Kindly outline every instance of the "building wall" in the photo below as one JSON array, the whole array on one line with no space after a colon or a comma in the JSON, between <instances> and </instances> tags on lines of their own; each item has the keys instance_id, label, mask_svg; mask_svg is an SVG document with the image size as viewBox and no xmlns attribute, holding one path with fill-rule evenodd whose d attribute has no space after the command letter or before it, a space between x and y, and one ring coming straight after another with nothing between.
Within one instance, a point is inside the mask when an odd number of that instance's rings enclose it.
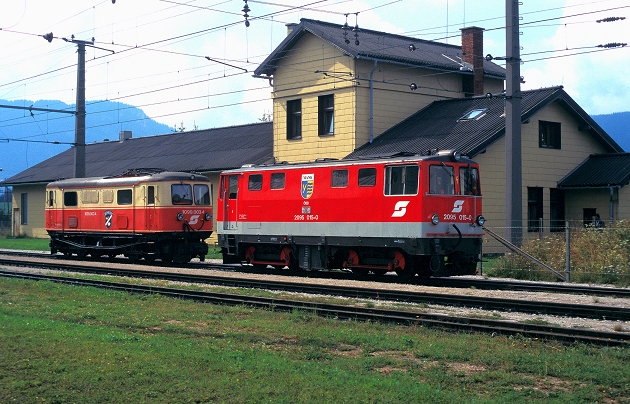
<instances>
[{"instance_id":1,"label":"building wall","mask_svg":"<svg viewBox=\"0 0 630 404\"><path fill-rule=\"evenodd\" d=\"M593 153L604 153L605 149L587 133L579 130L577 122L557 103L553 103L533 116L528 123L521 125L522 147L522 204L523 220L522 225L524 238L538 237L539 232L527 232L528 202L528 187L543 187L543 234L550 234L550 188L557 188L558 181L561 179ZM484 200L483 209L487 222L486 226L501 236L505 235L505 203L506 199L505 188L505 138L502 138L487 149L486 153L480 154L473 158L481 165L481 181ZM539 148L539 120L561 123L561 149ZM567 198L565 193L565 218L571 220L582 220L582 209L574 207L575 199ZM506 250L499 243L488 237L488 243L484 250L489 253L500 252ZM608 198L603 202L597 201L598 213L601 209L603 219L607 217Z\"/></svg>"},{"instance_id":2,"label":"building wall","mask_svg":"<svg viewBox=\"0 0 630 404\"><path fill-rule=\"evenodd\" d=\"M27 224L19 224L20 231L20 235L24 235L30 237L43 238L47 238L48 236L45 230L45 219L44 215L45 199L45 185L15 185L13 188L13 194L12 203L14 210L18 207L21 211L21 198L22 194L27 194L28 201L27 206L28 210L27 215ZM15 228L14 217L12 215L12 228ZM18 234L14 234L16 237Z\"/></svg>"}]
</instances>

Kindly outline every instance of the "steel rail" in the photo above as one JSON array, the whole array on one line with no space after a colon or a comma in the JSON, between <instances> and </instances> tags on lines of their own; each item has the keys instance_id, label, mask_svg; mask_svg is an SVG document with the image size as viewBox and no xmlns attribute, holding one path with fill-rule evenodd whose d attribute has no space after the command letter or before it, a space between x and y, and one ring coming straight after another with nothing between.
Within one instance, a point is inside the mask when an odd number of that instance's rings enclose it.
<instances>
[{"instance_id":1,"label":"steel rail","mask_svg":"<svg viewBox=\"0 0 630 404\"><path fill-rule=\"evenodd\" d=\"M386 283L400 283L439 287L466 288L473 288L487 290L499 290L578 294L607 297L630 298L630 288L606 287L556 283L546 283L530 281L520 281L493 279L478 279L451 277L447 278L422 278L418 277L410 279L402 280L395 276L367 277L357 278L356 275L337 272L303 271L293 271L290 276L313 278L327 278L349 280L362 280ZM170 267L239 271L261 273L260 271L247 271L246 267L231 265L204 263L170 264L160 263L161 266ZM15 252L3 250L0 255L17 256L28 258L57 259L70 259L59 255L55 255L35 253ZM287 274L284 270L273 270L269 269L268 274ZM114 262L129 263L128 259L121 259ZM81 261L90 263L99 262L99 260ZM138 265L145 264L141 261L132 263ZM147 266L155 266L157 263L147 264ZM112 262L110 258L106 262Z\"/></svg>"},{"instance_id":2,"label":"steel rail","mask_svg":"<svg viewBox=\"0 0 630 404\"><path fill-rule=\"evenodd\" d=\"M218 276L163 272L116 268L104 268L85 265L79 265L63 263L26 263L22 261L16 261L20 265L49 269L140 278L148 278L184 282L211 284L230 287L250 288L347 297L348 298L360 298L420 304L429 304L471 308L487 310L510 311L540 315L553 315L557 316L626 321L630 320L630 308L559 303L542 301L496 298L423 292L412 292L379 288L327 285L307 284L300 282L246 279ZM15 261L0 259L1 264Z\"/></svg>"},{"instance_id":3,"label":"steel rail","mask_svg":"<svg viewBox=\"0 0 630 404\"><path fill-rule=\"evenodd\" d=\"M571 343L584 343L613 346L630 346L630 334L603 332L589 330L568 328L465 317L455 317L419 312L368 308L321 303L304 302L295 300L246 296L222 293L192 291L161 287L137 285L27 273L2 271L1 276L32 280L43 280L78 286L89 286L133 293L150 294L158 294L169 297L226 305L240 305L276 311L285 311L302 310L330 318L425 326L454 330L509 335L521 335L528 338L551 339Z\"/></svg>"}]
</instances>

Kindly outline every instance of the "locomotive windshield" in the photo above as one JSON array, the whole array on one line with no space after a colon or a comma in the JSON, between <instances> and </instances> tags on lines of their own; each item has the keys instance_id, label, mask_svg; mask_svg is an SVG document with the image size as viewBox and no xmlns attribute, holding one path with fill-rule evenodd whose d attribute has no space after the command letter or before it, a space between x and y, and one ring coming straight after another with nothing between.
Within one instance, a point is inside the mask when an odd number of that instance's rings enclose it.
<instances>
[{"instance_id":1,"label":"locomotive windshield","mask_svg":"<svg viewBox=\"0 0 630 404\"><path fill-rule=\"evenodd\" d=\"M466 167L462 167L459 169L460 181L460 193L463 195L473 195L477 196L481 195L480 191L479 182L479 177L478 168Z\"/></svg>"},{"instance_id":2,"label":"locomotive windshield","mask_svg":"<svg viewBox=\"0 0 630 404\"><path fill-rule=\"evenodd\" d=\"M210 198L209 187L206 185L194 185L193 190L194 188L194 192L195 198L194 198L196 206L197 205L210 205Z\"/></svg>"},{"instance_id":3,"label":"locomotive windshield","mask_svg":"<svg viewBox=\"0 0 630 404\"><path fill-rule=\"evenodd\" d=\"M430 194L447 195L455 195L454 172L453 166L441 165L434 165L430 166Z\"/></svg>"},{"instance_id":4,"label":"locomotive windshield","mask_svg":"<svg viewBox=\"0 0 630 404\"><path fill-rule=\"evenodd\" d=\"M192 194L191 185L187 184L171 184L171 197L173 205L192 205Z\"/></svg>"}]
</instances>

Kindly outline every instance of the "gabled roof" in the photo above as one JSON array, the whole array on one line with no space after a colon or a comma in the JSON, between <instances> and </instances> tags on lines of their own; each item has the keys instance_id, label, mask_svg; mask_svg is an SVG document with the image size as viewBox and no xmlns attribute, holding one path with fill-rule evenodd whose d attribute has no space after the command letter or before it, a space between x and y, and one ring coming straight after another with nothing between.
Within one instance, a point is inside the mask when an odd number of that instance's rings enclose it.
<instances>
[{"instance_id":1,"label":"gabled roof","mask_svg":"<svg viewBox=\"0 0 630 404\"><path fill-rule=\"evenodd\" d=\"M294 45L307 33L315 35L340 50L347 55L356 59L367 58L439 70L455 71L464 74L472 74L472 71L460 70L462 66L461 62L462 50L461 46L452 45L405 36L370 30L361 28L358 34L359 45L356 45L353 30L348 30L349 43L345 43L344 32L341 25L309 19L301 19L300 23L293 30L263 62L255 71L255 76L272 76L277 68L281 59L285 57ZM484 61L484 76L489 76L501 79L505 79L505 69L489 61ZM410 52L410 45L415 45L415 50Z\"/></svg>"},{"instance_id":2,"label":"gabled roof","mask_svg":"<svg viewBox=\"0 0 630 404\"><path fill-rule=\"evenodd\" d=\"M128 169L139 168L159 168L169 171L201 172L220 171L239 167L245 164L261 164L273 159L273 134L271 121L261 123L202 130L128 139L123 141L112 141L96 143L86 145L86 177L97 177L117 175ZM9 185L35 183L47 183L57 179L72 178L74 165L74 149L71 148L36 165L4 181L2 185Z\"/></svg>"},{"instance_id":3,"label":"gabled roof","mask_svg":"<svg viewBox=\"0 0 630 404\"><path fill-rule=\"evenodd\" d=\"M598 188L621 187L627 185L630 181L630 153L618 153L614 154L595 154L591 155L583 162L571 172L558 182L558 187L566 189L575 188Z\"/></svg>"},{"instance_id":4,"label":"gabled roof","mask_svg":"<svg viewBox=\"0 0 630 404\"><path fill-rule=\"evenodd\" d=\"M452 149L470 157L474 157L502 137L505 133L504 97L472 97L433 102L413 115L389 129L369 143L363 145L350 154L348 158L388 153L409 152L422 154L432 149L448 150ZM589 132L608 152L623 152L621 148L560 86L522 92L522 109L521 122L526 122L539 111L554 102L558 102L578 123L581 130ZM461 120L464 115L476 109L488 110L477 119Z\"/></svg>"}]
</instances>

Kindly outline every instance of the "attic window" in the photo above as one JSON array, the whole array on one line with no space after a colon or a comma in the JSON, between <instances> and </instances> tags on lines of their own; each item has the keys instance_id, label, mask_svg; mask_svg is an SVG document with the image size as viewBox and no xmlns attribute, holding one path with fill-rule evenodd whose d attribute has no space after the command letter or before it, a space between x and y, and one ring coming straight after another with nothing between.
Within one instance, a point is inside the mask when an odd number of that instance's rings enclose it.
<instances>
[{"instance_id":1,"label":"attic window","mask_svg":"<svg viewBox=\"0 0 630 404\"><path fill-rule=\"evenodd\" d=\"M475 120L479 120L481 118L488 112L488 108L482 108L480 109L474 109L468 112L464 115L458 119L458 122Z\"/></svg>"}]
</instances>

